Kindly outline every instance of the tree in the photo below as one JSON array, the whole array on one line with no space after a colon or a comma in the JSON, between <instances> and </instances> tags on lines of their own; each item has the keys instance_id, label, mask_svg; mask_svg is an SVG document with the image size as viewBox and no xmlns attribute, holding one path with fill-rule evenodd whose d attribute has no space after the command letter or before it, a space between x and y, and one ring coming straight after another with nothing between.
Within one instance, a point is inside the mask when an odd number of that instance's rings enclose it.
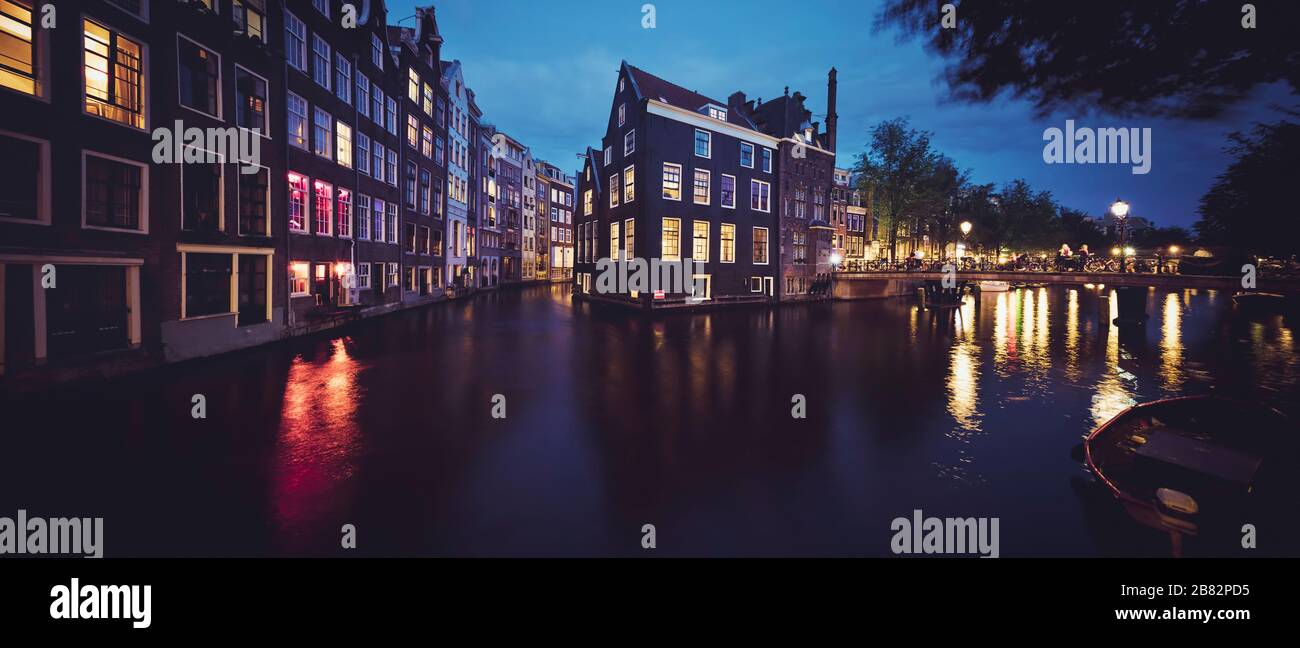
<instances>
[{"instance_id":1,"label":"tree","mask_svg":"<svg viewBox=\"0 0 1300 648\"><path fill-rule=\"evenodd\" d=\"M1058 211L1056 227L1057 238L1062 242L1067 243L1076 249L1081 249L1082 245L1087 245L1092 253L1097 253L1106 249L1109 244L1103 232L1099 229L1094 219L1085 213L1074 209L1061 206Z\"/></svg>"},{"instance_id":2,"label":"tree","mask_svg":"<svg viewBox=\"0 0 1300 648\"><path fill-rule=\"evenodd\" d=\"M1045 191L1035 192L1027 182L1021 179L1017 179L1003 186L998 202L1000 215L1004 222L1002 229L1005 233L1004 243L1013 248L1020 249L1047 249L1056 247L1053 236L1056 226L1055 216L1058 209L1049 192ZM994 251L1000 251L1000 246Z\"/></svg>"},{"instance_id":3,"label":"tree","mask_svg":"<svg viewBox=\"0 0 1300 648\"><path fill-rule=\"evenodd\" d=\"M1300 91L1300 52L1295 45L1295 25L1300 23L1300 2L1255 0L1254 28L1244 29L1242 3L1199 0L1091 0L1087 3L1034 0L987 0L957 3L955 28L941 28L935 0L890 0L876 17L876 30L899 27L903 38L926 38L928 48L950 60L943 75L954 99L986 103L1004 93L1033 102L1040 117L1059 109L1078 111L1094 108L1117 114L1135 113L1209 119L1242 100L1258 85L1280 82Z\"/></svg>"},{"instance_id":4,"label":"tree","mask_svg":"<svg viewBox=\"0 0 1300 648\"><path fill-rule=\"evenodd\" d=\"M900 226L909 218L923 212L928 203L932 206L935 189L945 184L941 178L952 166L951 161L931 148L931 133L911 128L906 117L881 122L872 129L869 150L859 155L854 171L861 173L859 188L865 192L871 192L873 209L880 225L887 230L890 260L894 259Z\"/></svg>"},{"instance_id":5,"label":"tree","mask_svg":"<svg viewBox=\"0 0 1300 648\"><path fill-rule=\"evenodd\" d=\"M1198 210L1201 218L1193 225L1202 244L1231 246L1256 255L1288 256L1300 250L1300 221L1296 217L1295 187L1300 183L1300 125L1287 119L1273 124L1257 124L1250 134L1235 132L1230 137L1233 144L1226 149L1234 159L1202 198ZM1284 111L1294 117L1300 115L1297 111Z\"/></svg>"}]
</instances>

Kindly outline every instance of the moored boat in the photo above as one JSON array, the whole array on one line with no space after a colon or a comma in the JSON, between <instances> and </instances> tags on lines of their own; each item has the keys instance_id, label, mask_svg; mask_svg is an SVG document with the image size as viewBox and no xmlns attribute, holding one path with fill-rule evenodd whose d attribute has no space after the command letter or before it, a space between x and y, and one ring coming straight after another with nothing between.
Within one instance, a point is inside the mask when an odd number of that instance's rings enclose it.
<instances>
[{"instance_id":1,"label":"moored boat","mask_svg":"<svg viewBox=\"0 0 1300 648\"><path fill-rule=\"evenodd\" d=\"M980 281L978 283L979 289L983 292L1002 292L1010 290L1010 283L1006 281Z\"/></svg>"},{"instance_id":2,"label":"moored boat","mask_svg":"<svg viewBox=\"0 0 1300 648\"><path fill-rule=\"evenodd\" d=\"M1287 304L1286 296L1276 293L1250 291L1252 292L1238 292L1233 295L1233 305L1240 309L1249 312L1270 313L1278 313L1284 310Z\"/></svg>"},{"instance_id":3,"label":"moored boat","mask_svg":"<svg viewBox=\"0 0 1300 648\"><path fill-rule=\"evenodd\" d=\"M1272 409L1213 396L1195 396L1166 399L1132 406L1093 431L1084 443L1087 466L1112 492L1133 519L1150 527L1170 532L1175 555L1181 553L1181 536L1197 535L1210 526L1233 527L1279 509L1278 503L1296 498L1296 437L1294 427L1287 418Z\"/></svg>"}]
</instances>

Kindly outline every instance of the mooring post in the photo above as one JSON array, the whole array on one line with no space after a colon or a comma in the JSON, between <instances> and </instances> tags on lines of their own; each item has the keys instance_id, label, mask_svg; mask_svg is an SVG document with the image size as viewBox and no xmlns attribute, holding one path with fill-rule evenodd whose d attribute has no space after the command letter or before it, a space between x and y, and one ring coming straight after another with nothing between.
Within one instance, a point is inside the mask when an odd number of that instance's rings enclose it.
<instances>
[{"instance_id":1,"label":"mooring post","mask_svg":"<svg viewBox=\"0 0 1300 648\"><path fill-rule=\"evenodd\" d=\"M1148 291L1146 287L1130 286L1120 286L1115 289L1118 302L1118 316L1113 323L1118 326L1131 325L1143 325L1149 317L1145 311Z\"/></svg>"}]
</instances>

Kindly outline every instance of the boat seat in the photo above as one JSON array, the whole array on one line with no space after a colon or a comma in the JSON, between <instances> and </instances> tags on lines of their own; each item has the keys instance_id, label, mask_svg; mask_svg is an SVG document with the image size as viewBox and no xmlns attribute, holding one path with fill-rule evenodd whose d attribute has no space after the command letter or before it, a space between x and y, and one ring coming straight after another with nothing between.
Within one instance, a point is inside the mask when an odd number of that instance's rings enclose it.
<instances>
[{"instance_id":1,"label":"boat seat","mask_svg":"<svg viewBox=\"0 0 1300 648\"><path fill-rule=\"evenodd\" d=\"M1190 437L1176 430L1168 428L1154 428L1145 430L1146 441L1136 449L1136 455L1151 461L1171 465L1247 488L1251 486L1261 462L1261 457Z\"/></svg>"}]
</instances>

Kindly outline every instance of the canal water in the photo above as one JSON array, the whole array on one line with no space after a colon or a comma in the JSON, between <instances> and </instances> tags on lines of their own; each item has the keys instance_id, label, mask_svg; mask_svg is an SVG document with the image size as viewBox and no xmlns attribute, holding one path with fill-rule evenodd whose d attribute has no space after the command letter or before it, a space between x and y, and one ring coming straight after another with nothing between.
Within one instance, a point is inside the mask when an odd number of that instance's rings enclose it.
<instances>
[{"instance_id":1,"label":"canal water","mask_svg":"<svg viewBox=\"0 0 1300 648\"><path fill-rule=\"evenodd\" d=\"M1033 288L969 297L961 308L925 312L906 300L847 302L642 318L605 307L571 304L567 285L504 291L358 323L343 331L4 402L4 448L0 460L0 516L103 516L106 555L639 555L644 525L655 524L656 555L890 556L891 521L920 509L925 516L999 517L1001 556L1167 555L1168 539L1129 521L1093 483L1072 451L1087 432L1131 404L1173 395L1219 393L1263 402L1293 414L1300 401L1300 363L1292 318L1238 314L1222 291L1154 290L1148 294L1149 323L1135 330L1115 328L1116 301L1106 288ZM1297 543L1261 532L1260 554L1294 554ZM341 549L342 526L355 525L357 549ZM191 416L196 393L205 397L206 419ZM791 416L795 394L806 401L806 419ZM505 418L492 417L497 394L504 398Z\"/></svg>"}]
</instances>

